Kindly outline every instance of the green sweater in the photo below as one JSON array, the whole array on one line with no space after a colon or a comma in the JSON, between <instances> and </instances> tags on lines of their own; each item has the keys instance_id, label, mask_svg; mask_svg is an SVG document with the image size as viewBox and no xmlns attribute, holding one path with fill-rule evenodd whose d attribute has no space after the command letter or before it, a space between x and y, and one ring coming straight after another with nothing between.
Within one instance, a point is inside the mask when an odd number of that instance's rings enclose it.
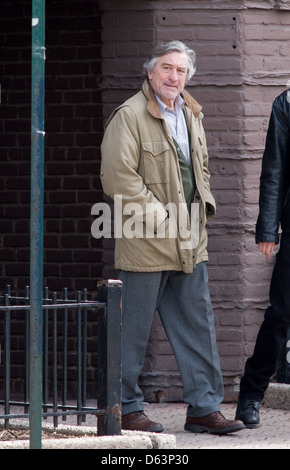
<instances>
[{"instance_id":1,"label":"green sweater","mask_svg":"<svg viewBox=\"0 0 290 470\"><path fill-rule=\"evenodd\" d=\"M184 192L185 198L187 205L189 214L191 214L191 206L196 188L195 178L192 166L191 161L188 163L180 147L177 142L173 139L175 144L178 156L180 169L182 178Z\"/></svg>"}]
</instances>

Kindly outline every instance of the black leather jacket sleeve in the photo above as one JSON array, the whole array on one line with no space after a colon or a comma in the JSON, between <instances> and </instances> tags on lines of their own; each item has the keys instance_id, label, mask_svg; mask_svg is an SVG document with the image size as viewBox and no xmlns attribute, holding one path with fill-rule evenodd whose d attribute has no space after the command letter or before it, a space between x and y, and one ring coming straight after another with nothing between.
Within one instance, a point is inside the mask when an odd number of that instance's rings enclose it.
<instances>
[{"instance_id":1,"label":"black leather jacket sleeve","mask_svg":"<svg viewBox=\"0 0 290 470\"><path fill-rule=\"evenodd\" d=\"M256 243L261 242L279 242L279 227L281 222L282 230L287 229L288 223L286 219L283 228L283 223L284 213L287 209L288 191L290 186L289 163L290 158L289 151L290 105L289 103L290 97L287 90L277 97L273 103L266 140L265 148L262 161L262 168L260 180L259 213L256 228ZM289 202L288 215L289 221L289 231L290 229L290 200Z\"/></svg>"}]
</instances>

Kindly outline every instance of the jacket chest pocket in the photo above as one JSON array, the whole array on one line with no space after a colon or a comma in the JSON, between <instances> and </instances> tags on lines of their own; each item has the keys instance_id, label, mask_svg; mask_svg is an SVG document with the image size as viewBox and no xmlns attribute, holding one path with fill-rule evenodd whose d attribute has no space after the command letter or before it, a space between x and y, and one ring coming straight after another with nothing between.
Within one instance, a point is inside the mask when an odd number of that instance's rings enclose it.
<instances>
[{"instance_id":1,"label":"jacket chest pocket","mask_svg":"<svg viewBox=\"0 0 290 470\"><path fill-rule=\"evenodd\" d=\"M169 155L168 151L170 147L168 143L169 142L162 141L158 142L142 142L142 149L144 165L144 178L145 184L155 184L166 183L169 181L168 168L168 162L167 162Z\"/></svg>"}]
</instances>

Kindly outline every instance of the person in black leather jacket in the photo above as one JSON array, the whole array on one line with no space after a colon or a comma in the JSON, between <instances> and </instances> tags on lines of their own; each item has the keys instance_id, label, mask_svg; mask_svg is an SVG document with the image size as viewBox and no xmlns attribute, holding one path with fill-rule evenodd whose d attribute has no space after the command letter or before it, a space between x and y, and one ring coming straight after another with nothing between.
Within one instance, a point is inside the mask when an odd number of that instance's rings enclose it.
<instances>
[{"instance_id":1,"label":"person in black leather jacket","mask_svg":"<svg viewBox=\"0 0 290 470\"><path fill-rule=\"evenodd\" d=\"M290 325L290 170L290 90L286 90L273 101L262 164L260 183L259 212L256 228L256 242L260 251L269 259L277 243L281 242L272 275L270 290L270 305L267 309L257 337L253 355L246 362L245 371L240 384L240 391L237 408L236 419L242 420L247 427L252 428L258 427L260 421L259 412L260 404L263 398L271 377L275 372L278 358L286 339L287 331ZM279 238L279 230L281 226L281 235Z\"/></svg>"}]
</instances>

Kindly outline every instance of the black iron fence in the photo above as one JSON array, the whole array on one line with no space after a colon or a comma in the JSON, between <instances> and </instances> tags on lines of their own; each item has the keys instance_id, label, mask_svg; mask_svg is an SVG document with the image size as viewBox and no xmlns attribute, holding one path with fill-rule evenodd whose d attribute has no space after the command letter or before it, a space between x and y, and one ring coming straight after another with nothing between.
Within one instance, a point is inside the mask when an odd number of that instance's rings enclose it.
<instances>
[{"instance_id":1,"label":"black iron fence","mask_svg":"<svg viewBox=\"0 0 290 470\"><path fill-rule=\"evenodd\" d=\"M99 283L97 301L88 300L87 291L78 292L75 299L71 300L65 288L61 296L56 293L50 294L46 287L44 294L43 303L43 356L41 373L42 377L42 418L53 417L54 427L58 425L59 419L66 420L67 415L76 415L77 425L85 422L87 414L97 415L98 435L115 435L121 433L121 293L122 282L113 280ZM29 418L29 388L30 380L29 359L31 351L29 322L30 318L29 287L22 297L12 296L8 285L5 292L0 297L0 380L0 420L4 420L4 426L8 430L11 418ZM87 356L88 332L88 313L96 319L97 337L95 352L97 359L97 408L87 407ZM15 381L21 382L21 398L14 399ZM68 391L68 383L75 384ZM74 377L69 377L74 370Z\"/></svg>"}]
</instances>

